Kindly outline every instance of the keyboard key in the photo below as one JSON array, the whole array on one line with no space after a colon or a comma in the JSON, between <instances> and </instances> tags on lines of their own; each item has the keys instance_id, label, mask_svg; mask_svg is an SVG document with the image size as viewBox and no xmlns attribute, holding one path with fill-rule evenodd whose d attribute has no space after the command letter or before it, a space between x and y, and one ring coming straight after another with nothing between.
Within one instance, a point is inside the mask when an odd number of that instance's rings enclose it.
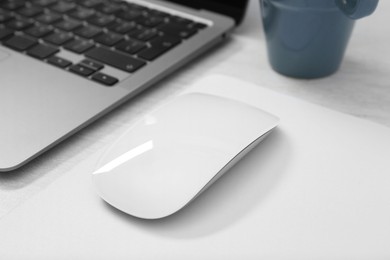
<instances>
[{"instance_id":1,"label":"keyboard key","mask_svg":"<svg viewBox=\"0 0 390 260\"><path fill-rule=\"evenodd\" d=\"M41 15L36 18L36 20L42 23L48 24L52 24L61 20L62 18L63 17L59 14L57 14L52 12L50 13L46 13Z\"/></svg>"},{"instance_id":2,"label":"keyboard key","mask_svg":"<svg viewBox=\"0 0 390 260\"><path fill-rule=\"evenodd\" d=\"M151 29L141 28L129 33L128 35L132 38L142 41L148 41L152 39L158 35L158 31L155 29Z\"/></svg>"},{"instance_id":3,"label":"keyboard key","mask_svg":"<svg viewBox=\"0 0 390 260\"><path fill-rule=\"evenodd\" d=\"M187 39L197 33L197 29L194 27L190 27L182 26L175 24L169 23L161 26L157 29L165 34L179 37L183 39Z\"/></svg>"},{"instance_id":4,"label":"keyboard key","mask_svg":"<svg viewBox=\"0 0 390 260\"><path fill-rule=\"evenodd\" d=\"M133 40L129 40L127 41L123 41L114 47L117 49L121 51L125 52L129 54L134 54L146 47L146 45L145 43Z\"/></svg>"},{"instance_id":5,"label":"keyboard key","mask_svg":"<svg viewBox=\"0 0 390 260\"><path fill-rule=\"evenodd\" d=\"M100 43L107 46L112 46L116 44L122 40L123 38L123 36L113 33L109 32L107 33L101 34L94 38L96 42Z\"/></svg>"},{"instance_id":6,"label":"keyboard key","mask_svg":"<svg viewBox=\"0 0 390 260\"><path fill-rule=\"evenodd\" d=\"M37 38L40 38L45 36L52 32L54 30L51 26L45 25L39 25L30 28L26 30L25 29L25 33Z\"/></svg>"},{"instance_id":7,"label":"keyboard key","mask_svg":"<svg viewBox=\"0 0 390 260\"><path fill-rule=\"evenodd\" d=\"M171 16L170 18L170 22L173 22L171 23L176 24L184 26L191 24L193 22L190 20L182 17L176 16Z\"/></svg>"},{"instance_id":8,"label":"keyboard key","mask_svg":"<svg viewBox=\"0 0 390 260\"><path fill-rule=\"evenodd\" d=\"M106 3L99 5L97 8L97 10L101 12L109 15L114 14L122 10L123 9L121 5L117 4Z\"/></svg>"},{"instance_id":9,"label":"keyboard key","mask_svg":"<svg viewBox=\"0 0 390 260\"><path fill-rule=\"evenodd\" d=\"M102 47L98 47L88 51L85 55L90 58L101 62L131 73L134 72L145 65L146 63L140 60L131 57L124 54L119 53Z\"/></svg>"},{"instance_id":10,"label":"keyboard key","mask_svg":"<svg viewBox=\"0 0 390 260\"><path fill-rule=\"evenodd\" d=\"M164 21L164 18L159 16L141 16L135 21L143 26L148 27L155 27L160 24Z\"/></svg>"},{"instance_id":11,"label":"keyboard key","mask_svg":"<svg viewBox=\"0 0 390 260\"><path fill-rule=\"evenodd\" d=\"M83 53L89 49L93 47L94 47L94 43L90 42L91 41L78 39L70 42L65 45L64 46L65 49L72 51L79 54Z\"/></svg>"},{"instance_id":12,"label":"keyboard key","mask_svg":"<svg viewBox=\"0 0 390 260\"><path fill-rule=\"evenodd\" d=\"M27 54L33 57L40 59L44 59L58 52L60 50L57 48L53 47L43 44L40 44L36 45L27 51Z\"/></svg>"},{"instance_id":13,"label":"keyboard key","mask_svg":"<svg viewBox=\"0 0 390 260\"><path fill-rule=\"evenodd\" d=\"M131 31L136 29L137 28L137 24L134 22L118 21L110 26L109 29L114 32L121 34L125 34Z\"/></svg>"},{"instance_id":14,"label":"keyboard key","mask_svg":"<svg viewBox=\"0 0 390 260\"><path fill-rule=\"evenodd\" d=\"M4 10L0 9L0 23L3 23L8 21L12 19L13 19L13 17L12 13Z\"/></svg>"},{"instance_id":15,"label":"keyboard key","mask_svg":"<svg viewBox=\"0 0 390 260\"><path fill-rule=\"evenodd\" d=\"M96 14L96 15L89 19L88 22L99 27L105 27L109 25L115 21L115 17L114 16L110 16L101 14Z\"/></svg>"},{"instance_id":16,"label":"keyboard key","mask_svg":"<svg viewBox=\"0 0 390 260\"><path fill-rule=\"evenodd\" d=\"M119 18L129 21L133 21L134 20L142 15L142 10L125 10L118 13L118 15Z\"/></svg>"},{"instance_id":17,"label":"keyboard key","mask_svg":"<svg viewBox=\"0 0 390 260\"><path fill-rule=\"evenodd\" d=\"M23 30L33 25L33 23L27 20L21 19L17 20L13 20L7 23L6 26L12 29L17 30Z\"/></svg>"},{"instance_id":18,"label":"keyboard key","mask_svg":"<svg viewBox=\"0 0 390 260\"><path fill-rule=\"evenodd\" d=\"M152 47L156 47L161 46L165 48L171 48L175 46L181 42L182 41L179 37L169 36L163 36L159 37L150 42L150 44Z\"/></svg>"},{"instance_id":19,"label":"keyboard key","mask_svg":"<svg viewBox=\"0 0 390 260\"><path fill-rule=\"evenodd\" d=\"M63 20L56 24L55 26L60 29L66 31L72 31L82 26L82 22L80 22L75 20L67 19L68 20Z\"/></svg>"},{"instance_id":20,"label":"keyboard key","mask_svg":"<svg viewBox=\"0 0 390 260\"><path fill-rule=\"evenodd\" d=\"M138 57L140 57L146 60L150 61L155 59L161 55L181 42L179 38L164 36L150 43L152 47L144 50L139 53L138 52Z\"/></svg>"},{"instance_id":21,"label":"keyboard key","mask_svg":"<svg viewBox=\"0 0 390 260\"><path fill-rule=\"evenodd\" d=\"M60 13L66 13L76 8L76 5L74 3L63 1L59 1L58 3L50 7L53 11Z\"/></svg>"},{"instance_id":22,"label":"keyboard key","mask_svg":"<svg viewBox=\"0 0 390 260\"><path fill-rule=\"evenodd\" d=\"M80 0L79 3L80 4L85 7L89 8L96 7L102 3L102 0Z\"/></svg>"},{"instance_id":23,"label":"keyboard key","mask_svg":"<svg viewBox=\"0 0 390 260\"><path fill-rule=\"evenodd\" d=\"M14 31L8 28L0 28L0 40L3 40L13 35L14 33Z\"/></svg>"},{"instance_id":24,"label":"keyboard key","mask_svg":"<svg viewBox=\"0 0 390 260\"><path fill-rule=\"evenodd\" d=\"M47 7L51 5L56 3L58 1L56 0L34 0L33 3L42 7Z\"/></svg>"},{"instance_id":25,"label":"keyboard key","mask_svg":"<svg viewBox=\"0 0 390 260\"><path fill-rule=\"evenodd\" d=\"M99 63L88 59L85 59L81 61L80 64L91 69L95 71L102 70L100 69L104 68L104 65L103 65Z\"/></svg>"},{"instance_id":26,"label":"keyboard key","mask_svg":"<svg viewBox=\"0 0 390 260\"><path fill-rule=\"evenodd\" d=\"M157 16L163 18L164 20L168 19L172 17L170 14L163 12L159 10L149 10L148 13L149 16Z\"/></svg>"},{"instance_id":27,"label":"keyboard key","mask_svg":"<svg viewBox=\"0 0 390 260\"><path fill-rule=\"evenodd\" d=\"M57 56L53 56L49 58L48 61L51 64L61 68L65 68L73 64L72 63L72 62Z\"/></svg>"},{"instance_id":28,"label":"keyboard key","mask_svg":"<svg viewBox=\"0 0 390 260\"><path fill-rule=\"evenodd\" d=\"M89 39L90 39L102 33L102 30L96 27L90 26L84 26L84 27L77 29L74 33L79 36Z\"/></svg>"},{"instance_id":29,"label":"keyboard key","mask_svg":"<svg viewBox=\"0 0 390 260\"><path fill-rule=\"evenodd\" d=\"M84 76L86 77L94 73L95 72L91 69L85 67L81 65L75 64L77 65L74 65L70 67L69 66L69 71L73 72L82 76Z\"/></svg>"},{"instance_id":30,"label":"keyboard key","mask_svg":"<svg viewBox=\"0 0 390 260\"><path fill-rule=\"evenodd\" d=\"M8 10L13 11L18 10L16 9L22 8L25 4L23 0L14 0L10 1L10 0L8 1L2 1L0 7L1 7Z\"/></svg>"},{"instance_id":31,"label":"keyboard key","mask_svg":"<svg viewBox=\"0 0 390 260\"><path fill-rule=\"evenodd\" d=\"M5 45L15 50L19 51L23 51L28 49L33 46L37 43L36 41L29 38L23 36L17 35L18 36L14 36L3 43Z\"/></svg>"},{"instance_id":32,"label":"keyboard key","mask_svg":"<svg viewBox=\"0 0 390 260\"><path fill-rule=\"evenodd\" d=\"M102 73L96 73L96 74L92 76L92 78L93 80L108 86L111 86L118 82L118 79Z\"/></svg>"},{"instance_id":33,"label":"keyboard key","mask_svg":"<svg viewBox=\"0 0 390 260\"><path fill-rule=\"evenodd\" d=\"M18 13L21 15L29 18L34 17L42 13L43 13L43 9L41 7L37 6L27 6L29 7L25 7L19 10Z\"/></svg>"},{"instance_id":34,"label":"keyboard key","mask_svg":"<svg viewBox=\"0 0 390 260\"><path fill-rule=\"evenodd\" d=\"M62 45L67 42L68 42L73 39L73 38L72 34L65 32L56 32L58 33L54 33L44 38L44 40L50 43L57 45Z\"/></svg>"},{"instance_id":35,"label":"keyboard key","mask_svg":"<svg viewBox=\"0 0 390 260\"><path fill-rule=\"evenodd\" d=\"M95 15L95 11L91 9L81 8L80 7L75 10L69 13L69 17L70 16L77 19L81 20L85 20L90 18Z\"/></svg>"}]
</instances>

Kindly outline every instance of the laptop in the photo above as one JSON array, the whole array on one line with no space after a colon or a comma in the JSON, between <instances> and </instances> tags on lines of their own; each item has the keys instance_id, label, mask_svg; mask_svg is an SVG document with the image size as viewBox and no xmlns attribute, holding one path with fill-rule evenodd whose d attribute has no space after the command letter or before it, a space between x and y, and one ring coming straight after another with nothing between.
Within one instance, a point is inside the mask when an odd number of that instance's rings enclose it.
<instances>
[{"instance_id":1,"label":"laptop","mask_svg":"<svg viewBox=\"0 0 390 260\"><path fill-rule=\"evenodd\" d=\"M146 0L4 0L0 2L0 116L2 124L0 128L0 171L9 171L20 167L119 105L141 92L203 52L223 41L241 20L248 1L202 0L174 0L168 1Z\"/></svg>"}]
</instances>

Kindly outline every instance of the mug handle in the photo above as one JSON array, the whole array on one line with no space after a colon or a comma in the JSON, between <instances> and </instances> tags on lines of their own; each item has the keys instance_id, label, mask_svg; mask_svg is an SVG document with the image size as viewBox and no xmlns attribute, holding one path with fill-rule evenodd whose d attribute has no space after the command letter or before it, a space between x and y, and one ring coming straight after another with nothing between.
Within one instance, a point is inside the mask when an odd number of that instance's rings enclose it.
<instances>
[{"instance_id":1,"label":"mug handle","mask_svg":"<svg viewBox=\"0 0 390 260\"><path fill-rule=\"evenodd\" d=\"M341 10L345 14L350 18L353 19L358 19L369 15L373 13L375 10L378 4L379 0L335 0L336 4Z\"/></svg>"}]
</instances>

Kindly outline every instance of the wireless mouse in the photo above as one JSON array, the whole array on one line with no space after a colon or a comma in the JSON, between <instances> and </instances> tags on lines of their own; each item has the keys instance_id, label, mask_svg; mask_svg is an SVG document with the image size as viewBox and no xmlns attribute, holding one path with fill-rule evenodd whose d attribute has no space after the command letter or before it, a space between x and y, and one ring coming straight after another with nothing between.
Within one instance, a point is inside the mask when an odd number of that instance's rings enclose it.
<instances>
[{"instance_id":1,"label":"wireless mouse","mask_svg":"<svg viewBox=\"0 0 390 260\"><path fill-rule=\"evenodd\" d=\"M140 120L106 150L92 175L93 181L99 194L103 199L114 207L133 216L146 219L156 219L166 217L180 210L193 200L199 195L266 136L278 123L278 118L264 111L241 102L207 94L195 93L180 95L166 104L145 116Z\"/></svg>"}]
</instances>

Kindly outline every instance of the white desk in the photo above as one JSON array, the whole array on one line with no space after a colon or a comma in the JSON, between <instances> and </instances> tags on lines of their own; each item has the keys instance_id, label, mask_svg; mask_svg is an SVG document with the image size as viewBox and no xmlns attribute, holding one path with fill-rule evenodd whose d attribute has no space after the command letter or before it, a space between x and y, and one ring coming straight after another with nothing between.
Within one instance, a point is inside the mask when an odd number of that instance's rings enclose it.
<instances>
[{"instance_id":1,"label":"white desk","mask_svg":"<svg viewBox=\"0 0 390 260\"><path fill-rule=\"evenodd\" d=\"M241 27L236 31L231 40L218 49L208 53L152 88L116 110L37 159L20 170L0 174L0 218L21 203L44 188L90 154L111 142L142 114L161 103L168 97L180 92L197 79L206 75L216 73L231 75L293 96L337 110L390 126L390 34L387 26L390 21L390 1L381 1L378 9L374 15L363 20L358 21L343 64L339 72L330 77L318 80L297 80L284 77L272 71L267 61L264 38L260 21L258 1L251 0L249 11L247 16Z\"/></svg>"}]
</instances>

